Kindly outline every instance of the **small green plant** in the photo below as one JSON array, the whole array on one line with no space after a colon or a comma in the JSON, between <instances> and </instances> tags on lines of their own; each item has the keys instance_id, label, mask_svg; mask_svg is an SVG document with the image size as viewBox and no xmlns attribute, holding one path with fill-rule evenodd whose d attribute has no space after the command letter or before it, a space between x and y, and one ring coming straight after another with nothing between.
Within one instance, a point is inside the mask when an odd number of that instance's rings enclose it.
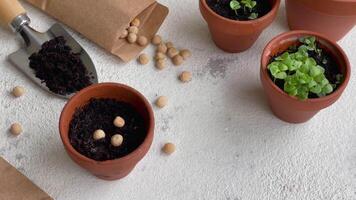
<instances>
[{"instance_id":1,"label":"small green plant","mask_svg":"<svg viewBox=\"0 0 356 200\"><path fill-rule=\"evenodd\" d=\"M295 53L286 52L279 56L275 58L273 62L268 65L268 68L271 74L274 79L274 83L278 79L284 80L284 91L290 95L298 98L302 100L308 99L310 93L314 93L319 97L325 96L328 94L332 93L336 85L332 85L325 76L325 69L316 63L315 58L309 57L308 51L314 51L320 55L322 50L317 47L315 37L305 37L300 39L301 44ZM337 76L338 81L341 82L342 76L341 74Z\"/></svg>"},{"instance_id":2,"label":"small green plant","mask_svg":"<svg viewBox=\"0 0 356 200\"><path fill-rule=\"evenodd\" d=\"M258 13L253 12L253 10L257 4L257 2L253 0L239 0L241 1L235 0L231 0L230 3L230 8L234 11L237 16L239 15L238 12L241 9L243 9L243 12L249 14L249 15L248 19L252 19L251 20L258 18Z\"/></svg>"}]
</instances>

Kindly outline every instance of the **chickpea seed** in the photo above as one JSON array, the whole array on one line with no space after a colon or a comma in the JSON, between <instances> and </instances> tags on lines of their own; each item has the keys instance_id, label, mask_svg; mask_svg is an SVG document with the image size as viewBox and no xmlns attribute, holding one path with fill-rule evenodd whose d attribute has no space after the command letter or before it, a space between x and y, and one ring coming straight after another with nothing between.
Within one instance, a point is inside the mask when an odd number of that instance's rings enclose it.
<instances>
[{"instance_id":1,"label":"chickpea seed","mask_svg":"<svg viewBox=\"0 0 356 200\"><path fill-rule=\"evenodd\" d=\"M124 29L126 30L123 30L120 36L120 39L123 39L127 37L129 33L128 30Z\"/></svg>"},{"instance_id":2,"label":"chickpea seed","mask_svg":"<svg viewBox=\"0 0 356 200\"><path fill-rule=\"evenodd\" d=\"M158 61L157 59L155 65L157 69L162 70L166 67L166 63L164 59L159 59Z\"/></svg>"},{"instance_id":3,"label":"chickpea seed","mask_svg":"<svg viewBox=\"0 0 356 200\"><path fill-rule=\"evenodd\" d=\"M166 45L168 49L171 48L175 47L174 46L172 42L166 42Z\"/></svg>"},{"instance_id":4,"label":"chickpea seed","mask_svg":"<svg viewBox=\"0 0 356 200\"><path fill-rule=\"evenodd\" d=\"M22 94L23 96L25 92L25 88L21 86L17 86L13 88L12 92L13 96L18 97L22 96Z\"/></svg>"},{"instance_id":5,"label":"chickpea seed","mask_svg":"<svg viewBox=\"0 0 356 200\"><path fill-rule=\"evenodd\" d=\"M161 36L157 35L155 35L152 40L152 44L157 45L159 45L162 41L162 40Z\"/></svg>"},{"instance_id":6,"label":"chickpea seed","mask_svg":"<svg viewBox=\"0 0 356 200\"><path fill-rule=\"evenodd\" d=\"M182 56L184 60L189 59L187 58L191 57L191 51L187 49L184 49L180 51L180 55Z\"/></svg>"},{"instance_id":7,"label":"chickpea seed","mask_svg":"<svg viewBox=\"0 0 356 200\"><path fill-rule=\"evenodd\" d=\"M99 140L105 138L105 132L103 130L100 129L96 130L93 134L93 139L95 140Z\"/></svg>"},{"instance_id":8,"label":"chickpea seed","mask_svg":"<svg viewBox=\"0 0 356 200\"><path fill-rule=\"evenodd\" d=\"M168 49L167 53L168 57L172 58L179 54L179 52L176 48L172 47Z\"/></svg>"},{"instance_id":9,"label":"chickpea seed","mask_svg":"<svg viewBox=\"0 0 356 200\"><path fill-rule=\"evenodd\" d=\"M180 74L179 78L181 81L185 83L191 81L192 77L192 73L188 71L184 71Z\"/></svg>"},{"instance_id":10,"label":"chickpea seed","mask_svg":"<svg viewBox=\"0 0 356 200\"><path fill-rule=\"evenodd\" d=\"M139 30L137 26L131 26L128 28L128 32L131 33L138 34Z\"/></svg>"},{"instance_id":11,"label":"chickpea seed","mask_svg":"<svg viewBox=\"0 0 356 200\"><path fill-rule=\"evenodd\" d=\"M123 141L123 136L119 134L116 134L112 136L111 139L111 143L114 147L118 147L122 145Z\"/></svg>"},{"instance_id":12,"label":"chickpea seed","mask_svg":"<svg viewBox=\"0 0 356 200\"><path fill-rule=\"evenodd\" d=\"M157 52L155 56L155 59L158 60L164 60L166 57L166 55L161 52Z\"/></svg>"},{"instance_id":13,"label":"chickpea seed","mask_svg":"<svg viewBox=\"0 0 356 200\"><path fill-rule=\"evenodd\" d=\"M21 134L23 130L21 124L17 123L13 123L10 128L10 131L12 135L17 136Z\"/></svg>"},{"instance_id":14,"label":"chickpea seed","mask_svg":"<svg viewBox=\"0 0 356 200\"><path fill-rule=\"evenodd\" d=\"M144 65L148 64L150 60L148 55L146 54L141 54L138 59L139 63L143 65Z\"/></svg>"},{"instance_id":15,"label":"chickpea seed","mask_svg":"<svg viewBox=\"0 0 356 200\"><path fill-rule=\"evenodd\" d=\"M170 155L175 152L176 147L175 146L173 143L167 143L163 146L162 150L165 154Z\"/></svg>"},{"instance_id":16,"label":"chickpea seed","mask_svg":"<svg viewBox=\"0 0 356 200\"><path fill-rule=\"evenodd\" d=\"M140 25L140 20L137 18L135 18L131 23L130 25L133 26L139 27Z\"/></svg>"},{"instance_id":17,"label":"chickpea seed","mask_svg":"<svg viewBox=\"0 0 356 200\"><path fill-rule=\"evenodd\" d=\"M181 65L184 61L183 57L179 55L175 55L177 56L174 56L172 60L174 65L177 66Z\"/></svg>"},{"instance_id":18,"label":"chickpea seed","mask_svg":"<svg viewBox=\"0 0 356 200\"><path fill-rule=\"evenodd\" d=\"M125 121L122 117L118 116L114 119L113 123L115 126L120 128L124 127L125 123Z\"/></svg>"},{"instance_id":19,"label":"chickpea seed","mask_svg":"<svg viewBox=\"0 0 356 200\"><path fill-rule=\"evenodd\" d=\"M132 44L133 42L134 44L137 40L137 35L133 33L129 33L127 39L128 42Z\"/></svg>"},{"instance_id":20,"label":"chickpea seed","mask_svg":"<svg viewBox=\"0 0 356 200\"><path fill-rule=\"evenodd\" d=\"M161 108L165 107L168 103L168 98L164 96L160 96L156 101L155 103L157 107Z\"/></svg>"},{"instance_id":21,"label":"chickpea seed","mask_svg":"<svg viewBox=\"0 0 356 200\"><path fill-rule=\"evenodd\" d=\"M139 36L137 40L137 43L141 46L146 46L148 42L147 38L144 36Z\"/></svg>"},{"instance_id":22,"label":"chickpea seed","mask_svg":"<svg viewBox=\"0 0 356 200\"><path fill-rule=\"evenodd\" d=\"M167 52L167 48L165 44L163 43L162 43L158 45L157 50L159 52L166 54Z\"/></svg>"}]
</instances>

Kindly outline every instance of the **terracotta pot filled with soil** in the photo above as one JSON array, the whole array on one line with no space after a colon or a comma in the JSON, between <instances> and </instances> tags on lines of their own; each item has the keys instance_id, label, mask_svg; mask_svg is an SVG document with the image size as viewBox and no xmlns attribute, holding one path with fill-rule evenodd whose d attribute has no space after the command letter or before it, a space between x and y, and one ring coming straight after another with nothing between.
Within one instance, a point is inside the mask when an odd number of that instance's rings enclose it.
<instances>
[{"instance_id":1,"label":"terracotta pot filled with soil","mask_svg":"<svg viewBox=\"0 0 356 200\"><path fill-rule=\"evenodd\" d=\"M333 41L322 35L314 32L304 31L292 31L280 35L273 39L265 48L262 55L260 74L261 81L271 108L274 114L279 118L284 121L292 123L302 123L308 121L321 110L331 105L337 101L345 89L349 81L351 71L348 59L341 47Z\"/></svg>"},{"instance_id":2,"label":"terracotta pot filled with soil","mask_svg":"<svg viewBox=\"0 0 356 200\"><path fill-rule=\"evenodd\" d=\"M208 25L213 40L218 47L226 52L235 53L241 52L246 50L252 46L258 38L262 31L272 23L276 16L280 4L280 0L199 0L200 10Z\"/></svg>"},{"instance_id":3,"label":"terracotta pot filled with soil","mask_svg":"<svg viewBox=\"0 0 356 200\"><path fill-rule=\"evenodd\" d=\"M307 30L321 33L325 35L331 39L337 41L344 37L356 24L356 0L313 0L315 1L307 0L286 0L286 7L288 22L289 26L291 30Z\"/></svg>"},{"instance_id":4,"label":"terracotta pot filled with soil","mask_svg":"<svg viewBox=\"0 0 356 200\"><path fill-rule=\"evenodd\" d=\"M154 115L150 103L146 100L144 96L134 89L124 85L116 83L103 83L93 85L82 90L72 97L65 106L61 114L59 125L60 135L65 148L70 157L79 165L101 179L112 180L123 178L130 173L138 162L143 158L150 148L153 139L154 129Z\"/></svg>"}]
</instances>

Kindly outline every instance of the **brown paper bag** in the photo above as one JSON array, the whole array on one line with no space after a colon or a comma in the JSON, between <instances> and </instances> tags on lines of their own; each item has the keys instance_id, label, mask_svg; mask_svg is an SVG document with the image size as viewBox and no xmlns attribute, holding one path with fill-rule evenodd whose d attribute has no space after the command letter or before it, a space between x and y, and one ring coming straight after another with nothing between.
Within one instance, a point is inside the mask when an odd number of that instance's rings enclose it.
<instances>
[{"instance_id":1,"label":"brown paper bag","mask_svg":"<svg viewBox=\"0 0 356 200\"><path fill-rule=\"evenodd\" d=\"M158 30L168 13L168 8L158 3L154 0L26 0L29 2L80 33L92 41L113 54L116 55L126 62L136 57L144 48L136 44L129 44L123 39L119 39L119 37L122 32L134 18L138 17L141 21L139 34L151 39Z\"/></svg>"},{"instance_id":2,"label":"brown paper bag","mask_svg":"<svg viewBox=\"0 0 356 200\"><path fill-rule=\"evenodd\" d=\"M2 158L0 156L0 200L54 200L43 191L17 170Z\"/></svg>"}]
</instances>

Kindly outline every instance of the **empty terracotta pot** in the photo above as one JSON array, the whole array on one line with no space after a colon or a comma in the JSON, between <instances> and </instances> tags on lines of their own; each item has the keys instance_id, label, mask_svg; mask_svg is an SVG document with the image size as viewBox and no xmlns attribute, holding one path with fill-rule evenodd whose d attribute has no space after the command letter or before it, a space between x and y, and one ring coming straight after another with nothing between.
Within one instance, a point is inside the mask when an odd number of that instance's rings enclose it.
<instances>
[{"instance_id":1,"label":"empty terracotta pot","mask_svg":"<svg viewBox=\"0 0 356 200\"><path fill-rule=\"evenodd\" d=\"M260 78L270 106L275 115L282 120L291 123L302 123L309 120L322 109L323 109L331 105L338 100L345 89L349 81L351 72L349 60L340 46L333 41L318 33L306 31L291 31L280 35L273 39L265 48L262 55L260 73ZM298 39L305 36L315 36L320 44L323 50L331 54L337 63L344 77L343 83L331 94L321 98L309 99L303 101L289 95L279 88L270 78L267 67L272 57L287 50L291 45L295 45L298 43Z\"/></svg>"},{"instance_id":2,"label":"empty terracotta pot","mask_svg":"<svg viewBox=\"0 0 356 200\"><path fill-rule=\"evenodd\" d=\"M286 7L288 22L289 26L291 30L308 30L321 33L325 35L331 39L337 41L344 37L356 24L356 0L290 0L286 0Z\"/></svg>"},{"instance_id":3,"label":"empty terracotta pot","mask_svg":"<svg viewBox=\"0 0 356 200\"><path fill-rule=\"evenodd\" d=\"M150 103L146 100L144 96L134 89L125 85L116 83L103 83L99 84L95 84L84 89L79 92L68 101L63 110L60 117L59 128L61 138L64 145L65 149L73 161L99 178L107 180L114 180L122 178L129 174L135 166L147 153L152 143L154 132L154 115ZM143 143L135 150L129 154L121 158L113 160L103 161L96 161L85 156L76 151L71 144L68 136L70 124L73 115L77 108L84 106L92 98L110 98L115 99L129 103L141 114L145 121L147 133Z\"/></svg>"},{"instance_id":4,"label":"empty terracotta pot","mask_svg":"<svg viewBox=\"0 0 356 200\"><path fill-rule=\"evenodd\" d=\"M280 0L268 0L272 6L272 8L269 13L257 19L248 21L242 21L232 20L221 16L216 13L210 8L205 0L199 0L200 10L202 15L208 24L209 29L211 33L213 40L218 47L226 52L235 53L241 52L246 50L250 48L255 42L264 29L270 25L276 17L278 9L280 4Z\"/></svg>"}]
</instances>

